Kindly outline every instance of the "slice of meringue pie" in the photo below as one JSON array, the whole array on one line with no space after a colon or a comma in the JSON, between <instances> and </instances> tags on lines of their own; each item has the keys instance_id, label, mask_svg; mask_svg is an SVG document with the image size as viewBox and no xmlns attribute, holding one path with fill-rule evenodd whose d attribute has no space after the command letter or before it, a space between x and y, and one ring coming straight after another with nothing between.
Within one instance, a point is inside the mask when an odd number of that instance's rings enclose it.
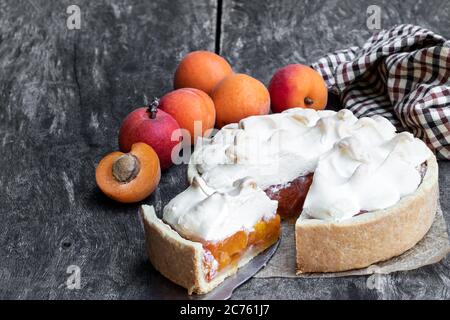
<instances>
[{"instance_id":1,"label":"slice of meringue pie","mask_svg":"<svg viewBox=\"0 0 450 320\"><path fill-rule=\"evenodd\" d=\"M430 227L436 211L438 191L437 163L435 157L425 144L408 133L398 133L388 120L379 116L358 119L349 110L333 111L319 111L298 108L275 114L250 117L224 127L212 138L199 140L188 166L188 179L191 185L166 205L161 219L157 217L152 207L142 206L148 255L155 268L172 281L188 289L188 293L205 293L211 290L258 254L276 242L280 234L280 218L296 218L295 230L298 273L341 271L365 267L401 254L415 245L426 233Z\"/></svg>"},{"instance_id":2,"label":"slice of meringue pie","mask_svg":"<svg viewBox=\"0 0 450 320\"><path fill-rule=\"evenodd\" d=\"M208 187L201 177L195 177L189 188L184 191L168 203L164 209L163 222L157 218L152 207L143 205L149 257L156 269L172 281L187 288L190 293L206 293L216 286L252 258L272 245L278 240L280 233L280 217L276 213L277 201L270 200L251 178L238 179L229 190L220 192Z\"/></svg>"}]
</instances>

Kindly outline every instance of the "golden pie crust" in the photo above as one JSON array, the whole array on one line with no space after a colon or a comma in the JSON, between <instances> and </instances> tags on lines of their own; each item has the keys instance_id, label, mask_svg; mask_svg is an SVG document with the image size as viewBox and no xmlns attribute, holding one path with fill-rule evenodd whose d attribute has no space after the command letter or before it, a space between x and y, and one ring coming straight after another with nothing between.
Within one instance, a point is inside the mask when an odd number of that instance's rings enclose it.
<instances>
[{"instance_id":1,"label":"golden pie crust","mask_svg":"<svg viewBox=\"0 0 450 320\"><path fill-rule=\"evenodd\" d=\"M439 194L438 183L438 165L434 155L427 160L427 169L422 182L414 193L404 197L394 206L381 210L365 213L340 222L331 222L322 220L299 218L296 223L295 227L297 266L297 274L315 272L336 272L362 268L377 262L384 261L401 254L410 249L422 239L431 226L435 216Z\"/></svg>"},{"instance_id":2,"label":"golden pie crust","mask_svg":"<svg viewBox=\"0 0 450 320\"><path fill-rule=\"evenodd\" d=\"M203 265L204 249L201 243L187 240L182 237L168 225L158 218L152 206L142 205L140 211L141 215L143 219L145 231L146 250L149 258L155 269L173 282L187 289L189 294L195 293L200 294L204 294L210 291L220 284L228 277L236 273L238 269L246 264L253 258L273 244L269 243L264 246L250 247L240 259L237 264L233 264L220 271L212 280L206 281Z\"/></svg>"}]
</instances>

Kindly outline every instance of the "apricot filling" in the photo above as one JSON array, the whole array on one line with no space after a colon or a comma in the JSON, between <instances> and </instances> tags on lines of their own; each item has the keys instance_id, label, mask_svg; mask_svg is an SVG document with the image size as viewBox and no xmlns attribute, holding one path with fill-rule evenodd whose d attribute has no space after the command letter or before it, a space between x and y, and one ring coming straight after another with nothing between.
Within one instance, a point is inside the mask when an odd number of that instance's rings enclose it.
<instances>
[{"instance_id":1,"label":"apricot filling","mask_svg":"<svg viewBox=\"0 0 450 320\"><path fill-rule=\"evenodd\" d=\"M237 264L239 260L249 247L266 248L276 242L280 234L280 217L277 213L271 220L258 222L251 231L246 231L242 230L223 240L218 242L202 242L204 248L206 252L203 263L206 272L205 274L208 281L214 277L218 271L222 270L228 266ZM210 259L212 255L214 259Z\"/></svg>"},{"instance_id":2,"label":"apricot filling","mask_svg":"<svg viewBox=\"0 0 450 320\"><path fill-rule=\"evenodd\" d=\"M278 201L278 206L277 213L283 218L287 218L298 217L301 211L308 192L313 180L313 173L303 176L301 176L286 184L282 185L277 185L271 186L264 191L270 199Z\"/></svg>"}]
</instances>

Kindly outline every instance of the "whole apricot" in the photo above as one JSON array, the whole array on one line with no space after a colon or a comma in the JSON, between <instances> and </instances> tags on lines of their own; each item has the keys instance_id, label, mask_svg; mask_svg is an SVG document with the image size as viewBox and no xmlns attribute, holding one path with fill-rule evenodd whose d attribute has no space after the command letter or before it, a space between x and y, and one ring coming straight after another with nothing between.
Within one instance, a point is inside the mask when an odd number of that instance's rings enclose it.
<instances>
[{"instance_id":1,"label":"whole apricot","mask_svg":"<svg viewBox=\"0 0 450 320\"><path fill-rule=\"evenodd\" d=\"M195 143L198 136L204 136L205 133L214 127L215 119L215 108L212 99L204 92L200 90L192 88L183 88L168 93L161 98L160 103L160 109L171 115L179 124L180 128L185 129L189 132L191 141L191 143Z\"/></svg>"},{"instance_id":2,"label":"whole apricot","mask_svg":"<svg viewBox=\"0 0 450 320\"><path fill-rule=\"evenodd\" d=\"M213 89L223 78L232 73L232 69L228 62L222 57L212 52L206 51L195 51L186 55L179 64L176 70L174 80L174 89L185 88L195 88L203 91L210 95Z\"/></svg>"},{"instance_id":3,"label":"whole apricot","mask_svg":"<svg viewBox=\"0 0 450 320\"><path fill-rule=\"evenodd\" d=\"M143 142L149 144L158 155L162 171L173 165L172 156L172 151L176 145L180 142L179 135L176 139L174 133L180 128L176 120L170 115L162 110L158 109L159 103L159 99L155 99L150 106L138 108L130 113L123 121L119 133L119 144L121 152L129 152L133 144L137 142Z\"/></svg>"},{"instance_id":4,"label":"whole apricot","mask_svg":"<svg viewBox=\"0 0 450 320\"><path fill-rule=\"evenodd\" d=\"M99 163L96 169L96 182L98 186L107 196L116 201L124 203L129 203L141 201L150 195L156 188L159 183L161 175L159 160L158 156L152 147L144 143L137 143L132 145L130 153L113 152L105 156Z\"/></svg>"},{"instance_id":5,"label":"whole apricot","mask_svg":"<svg viewBox=\"0 0 450 320\"><path fill-rule=\"evenodd\" d=\"M279 69L274 75L271 80L268 88L270 93L271 101L271 108L273 112L281 112L287 109L296 107L307 108L312 108L318 110L324 109L327 103L328 95L327 87L321 75L309 66L298 64L291 64Z\"/></svg>"},{"instance_id":6,"label":"whole apricot","mask_svg":"<svg viewBox=\"0 0 450 320\"><path fill-rule=\"evenodd\" d=\"M227 124L238 122L245 117L256 115L264 115L269 113L270 107L270 96L268 91L264 84L252 77L244 74L231 74L219 83L212 93L212 97L216 110L216 127L220 128Z\"/></svg>"}]
</instances>

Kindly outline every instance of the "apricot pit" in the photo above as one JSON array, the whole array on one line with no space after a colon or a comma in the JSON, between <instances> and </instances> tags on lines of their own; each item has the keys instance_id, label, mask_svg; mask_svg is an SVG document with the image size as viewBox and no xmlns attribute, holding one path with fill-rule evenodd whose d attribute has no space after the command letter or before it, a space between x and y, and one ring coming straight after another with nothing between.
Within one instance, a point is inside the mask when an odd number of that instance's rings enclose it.
<instances>
[{"instance_id":1,"label":"apricot pit","mask_svg":"<svg viewBox=\"0 0 450 320\"><path fill-rule=\"evenodd\" d=\"M113 164L112 173L116 180L121 182L126 183L132 180L136 177L140 170L140 164L138 159L134 155L130 154L124 154L115 160Z\"/></svg>"}]
</instances>

